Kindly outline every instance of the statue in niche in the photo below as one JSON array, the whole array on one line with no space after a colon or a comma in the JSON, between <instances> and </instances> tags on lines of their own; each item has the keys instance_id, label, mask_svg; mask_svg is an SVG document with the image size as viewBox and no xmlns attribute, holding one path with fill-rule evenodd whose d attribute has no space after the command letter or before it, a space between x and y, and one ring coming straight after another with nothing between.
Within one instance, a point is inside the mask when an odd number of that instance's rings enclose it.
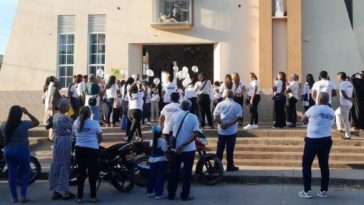
<instances>
[{"instance_id":1,"label":"statue in niche","mask_svg":"<svg viewBox=\"0 0 364 205\"><path fill-rule=\"evenodd\" d=\"M284 9L283 0L276 0L275 3L275 16L278 17L283 17L284 15Z\"/></svg>"}]
</instances>

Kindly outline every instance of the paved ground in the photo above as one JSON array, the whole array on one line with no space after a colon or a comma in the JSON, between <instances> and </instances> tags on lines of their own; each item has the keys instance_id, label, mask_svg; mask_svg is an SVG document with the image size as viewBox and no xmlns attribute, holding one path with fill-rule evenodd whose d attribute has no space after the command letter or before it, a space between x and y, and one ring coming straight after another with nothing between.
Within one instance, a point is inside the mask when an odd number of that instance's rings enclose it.
<instances>
[{"instance_id":1,"label":"paved ground","mask_svg":"<svg viewBox=\"0 0 364 205\"><path fill-rule=\"evenodd\" d=\"M331 188L329 198L323 199L316 197L312 199L302 199L297 197L297 192L301 190L302 186L292 185L234 185L230 184L220 185L212 187L199 185L193 185L193 191L192 195L196 197L195 201L186 202L182 202L178 200L172 202L167 200L159 201L145 197L145 190L141 188L136 188L130 193L120 193L114 190L114 188L108 184L102 184L98 196L101 201L97 204L140 204L147 203L151 205L156 204L201 204L205 203L212 204L223 204L227 205L231 204L262 205L335 205L357 205L364 204L364 190L344 188ZM55 205L70 204L70 202L61 201L53 202L50 199L50 194L47 190L47 182L43 181L32 185L29 190L29 196L32 200L31 204L50 204ZM0 182L0 205L13 204L8 201L9 195L8 188L6 183ZM319 187L313 187L314 192L318 191Z\"/></svg>"}]
</instances>

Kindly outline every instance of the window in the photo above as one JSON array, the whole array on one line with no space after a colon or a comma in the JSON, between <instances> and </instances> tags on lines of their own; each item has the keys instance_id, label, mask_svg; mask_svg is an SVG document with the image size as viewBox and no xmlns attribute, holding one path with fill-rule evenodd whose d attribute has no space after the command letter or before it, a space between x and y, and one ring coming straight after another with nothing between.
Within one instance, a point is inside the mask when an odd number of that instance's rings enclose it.
<instances>
[{"instance_id":1,"label":"window","mask_svg":"<svg viewBox=\"0 0 364 205\"><path fill-rule=\"evenodd\" d=\"M88 73L91 74L96 74L96 70L100 68L104 70L105 66L105 34L90 34L89 51L89 68Z\"/></svg>"},{"instance_id":2,"label":"window","mask_svg":"<svg viewBox=\"0 0 364 205\"><path fill-rule=\"evenodd\" d=\"M75 16L59 16L58 19L58 58L57 77L60 83L63 88L67 88L72 82L74 63L75 39L74 28L75 30L74 24Z\"/></svg>"},{"instance_id":3,"label":"window","mask_svg":"<svg viewBox=\"0 0 364 205\"><path fill-rule=\"evenodd\" d=\"M193 19L193 0L154 0L154 17L152 26L159 26L164 27L169 26L173 27L184 26L192 27Z\"/></svg>"},{"instance_id":4,"label":"window","mask_svg":"<svg viewBox=\"0 0 364 205\"><path fill-rule=\"evenodd\" d=\"M100 68L104 70L105 70L105 53L106 37L105 32L106 16L104 15L89 15L89 44L88 42L89 47L88 68L88 74L96 74L96 70Z\"/></svg>"}]
</instances>

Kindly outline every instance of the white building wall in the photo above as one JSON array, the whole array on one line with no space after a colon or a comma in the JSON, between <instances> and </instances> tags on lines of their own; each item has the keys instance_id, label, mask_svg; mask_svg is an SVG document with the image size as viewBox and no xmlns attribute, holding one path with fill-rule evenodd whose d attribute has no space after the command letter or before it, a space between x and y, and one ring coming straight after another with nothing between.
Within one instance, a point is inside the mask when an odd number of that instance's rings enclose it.
<instances>
[{"instance_id":1,"label":"white building wall","mask_svg":"<svg viewBox=\"0 0 364 205\"><path fill-rule=\"evenodd\" d=\"M75 67L74 73L86 74L88 57L88 35L87 20L89 14L106 14L106 69L117 67L129 69L129 74L136 70L141 72L141 44L188 44L219 43L220 53L220 60L214 60L221 64L214 67L222 69L214 71L216 77L223 77L226 73L238 72L243 76L243 80L247 81L249 72L258 72L259 61L258 56L259 41L258 43L259 11L258 0L247 1L243 0L195 0L194 27L189 30L176 30L164 31L155 29L150 26L152 22L152 0L89 0L85 1L63 0L19 0L19 3L10 40L7 49L3 67L0 73L0 90L41 90L46 77L50 75L56 75L57 61L57 15L76 15Z\"/></svg>"},{"instance_id":2,"label":"white building wall","mask_svg":"<svg viewBox=\"0 0 364 205\"><path fill-rule=\"evenodd\" d=\"M353 27L355 36L358 44L362 62L364 63L364 11L364 1L362 0L354 0L353 3ZM360 67L362 68L358 68L356 69L364 70L364 67Z\"/></svg>"},{"instance_id":3,"label":"white building wall","mask_svg":"<svg viewBox=\"0 0 364 205\"><path fill-rule=\"evenodd\" d=\"M304 75L311 73L316 77L323 68L328 71L333 81L337 72L344 71L348 73L348 74L356 72L363 67L363 62L359 51L359 47L352 29L345 5L344 0L302 0L303 20L303 64L302 68Z\"/></svg>"}]
</instances>

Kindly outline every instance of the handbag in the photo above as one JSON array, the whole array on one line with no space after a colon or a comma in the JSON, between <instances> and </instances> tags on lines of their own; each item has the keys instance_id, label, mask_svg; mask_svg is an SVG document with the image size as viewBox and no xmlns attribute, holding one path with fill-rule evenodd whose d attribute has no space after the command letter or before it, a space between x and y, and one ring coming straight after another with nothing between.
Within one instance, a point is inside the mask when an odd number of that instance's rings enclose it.
<instances>
[{"instance_id":1,"label":"handbag","mask_svg":"<svg viewBox=\"0 0 364 205\"><path fill-rule=\"evenodd\" d=\"M277 93L273 96L272 100L277 101L279 101L283 99L283 94L281 93Z\"/></svg>"},{"instance_id":2,"label":"handbag","mask_svg":"<svg viewBox=\"0 0 364 205\"><path fill-rule=\"evenodd\" d=\"M176 149L176 146L177 138L181 130L183 123L185 119L189 113L190 112L186 113L186 114L182 120L177 131L176 136L173 137L172 142L172 148L175 149Z\"/></svg>"}]
</instances>

